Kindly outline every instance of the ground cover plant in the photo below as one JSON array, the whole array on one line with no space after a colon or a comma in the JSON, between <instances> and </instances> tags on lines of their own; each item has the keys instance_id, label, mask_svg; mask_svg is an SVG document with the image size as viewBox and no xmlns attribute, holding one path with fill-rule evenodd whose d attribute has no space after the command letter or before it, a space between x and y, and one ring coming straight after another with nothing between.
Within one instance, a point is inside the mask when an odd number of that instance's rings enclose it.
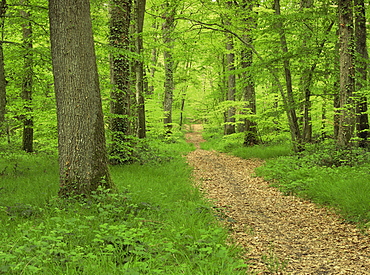
<instances>
[{"instance_id":1,"label":"ground cover plant","mask_svg":"<svg viewBox=\"0 0 370 275\"><path fill-rule=\"evenodd\" d=\"M293 153L291 146L289 144L279 141L272 143L261 143L260 145L250 146L242 146L243 141L245 133L242 132L224 136L220 131L220 129L216 130L214 129L210 129L204 132L203 136L207 141L206 143L202 143L201 148L207 150L211 149L226 153L230 153L236 156L247 159L248 158L253 158L266 159L289 155Z\"/></svg>"},{"instance_id":2,"label":"ground cover plant","mask_svg":"<svg viewBox=\"0 0 370 275\"><path fill-rule=\"evenodd\" d=\"M119 189L120 193L113 193L103 189L95 191L91 198L73 198L66 200L59 199L56 195L58 187L56 156L43 154L26 155L15 153L1 159L0 194L0 274L245 274L246 266L238 256L239 251L237 247L226 244L228 233L219 223L212 210L212 205L204 199L199 190L192 185L191 170L181 155L192 149L190 145L178 139L164 142L152 142L150 147L156 147L156 153L160 152L161 160L149 157L151 152L146 151L146 160L141 163L111 167L112 176Z\"/></svg>"}]
</instances>

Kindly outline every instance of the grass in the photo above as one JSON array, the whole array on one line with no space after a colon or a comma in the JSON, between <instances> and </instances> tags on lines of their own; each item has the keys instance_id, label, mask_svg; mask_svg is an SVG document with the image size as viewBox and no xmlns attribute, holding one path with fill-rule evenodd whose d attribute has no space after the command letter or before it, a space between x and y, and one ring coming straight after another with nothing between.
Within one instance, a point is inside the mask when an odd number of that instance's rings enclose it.
<instances>
[{"instance_id":1,"label":"grass","mask_svg":"<svg viewBox=\"0 0 370 275\"><path fill-rule=\"evenodd\" d=\"M110 167L113 178L121 193L113 194L101 190L88 200L61 200L55 196L58 189L57 164L55 156L40 154L29 155L20 153L4 155L0 162L0 171L5 171L0 177L0 274L203 274L245 274L247 266L239 257L239 248L228 244L228 232L219 223L212 210L212 206L191 183L191 170L180 156L192 149L187 143L179 141L151 144L160 152L161 158L152 159L147 151L147 159L144 164L134 164Z\"/></svg>"},{"instance_id":2,"label":"grass","mask_svg":"<svg viewBox=\"0 0 370 275\"><path fill-rule=\"evenodd\" d=\"M238 133L226 136L220 133L210 133L206 132L203 136L207 141L207 142L201 144L201 148L207 150L213 149L221 152L230 153L233 155L246 159L253 158L266 159L275 158L281 156L285 156L293 154L292 149L290 145L286 143L264 144L252 146L243 146L244 133Z\"/></svg>"}]
</instances>

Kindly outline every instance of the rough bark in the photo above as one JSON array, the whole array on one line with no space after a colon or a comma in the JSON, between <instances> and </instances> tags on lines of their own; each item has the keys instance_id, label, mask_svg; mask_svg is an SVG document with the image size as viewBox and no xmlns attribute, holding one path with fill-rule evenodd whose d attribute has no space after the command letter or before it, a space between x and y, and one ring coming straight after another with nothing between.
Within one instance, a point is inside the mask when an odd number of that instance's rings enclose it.
<instances>
[{"instance_id":1,"label":"rough bark","mask_svg":"<svg viewBox=\"0 0 370 275\"><path fill-rule=\"evenodd\" d=\"M367 88L367 70L368 54L366 42L366 16L365 9L364 0L354 0L355 30L355 38L356 60L356 67L355 65L357 80L356 78L355 88L356 92L355 96L356 110L356 127L357 137L360 139L359 144L360 147L367 147L367 141L369 128L369 124L367 110L368 110L367 97L362 88Z\"/></svg>"},{"instance_id":2,"label":"rough bark","mask_svg":"<svg viewBox=\"0 0 370 275\"><path fill-rule=\"evenodd\" d=\"M89 0L49 0L49 9L50 29L53 71L57 106L59 163L60 175L60 185L59 195L63 197L74 195L83 195L88 196L100 187L114 189L110 176L108 168L101 97L100 93L99 82L90 14L90 5Z\"/></svg>"},{"instance_id":3,"label":"rough bark","mask_svg":"<svg viewBox=\"0 0 370 275\"><path fill-rule=\"evenodd\" d=\"M135 0L136 8L135 6L136 16L136 52L140 59L136 61L135 69L136 73L136 93L137 113L138 115L137 119L138 123L137 134L138 138L145 138L146 136L145 106L144 91L144 67L142 54L143 50L143 35L142 37L144 19L145 11L146 0Z\"/></svg>"},{"instance_id":4,"label":"rough bark","mask_svg":"<svg viewBox=\"0 0 370 275\"><path fill-rule=\"evenodd\" d=\"M5 76L4 59L3 44L4 43L0 42L0 134L2 133L4 129L4 125L6 110L6 81ZM0 0L0 27L1 33L3 33L5 16L6 10L6 0L2 0L1 2Z\"/></svg>"},{"instance_id":5,"label":"rough bark","mask_svg":"<svg viewBox=\"0 0 370 275\"><path fill-rule=\"evenodd\" d=\"M127 54L130 46L129 31L131 15L132 0L112 0L110 12L110 33L109 40L112 50L110 59L111 79L112 88L110 96L111 97L110 108L111 117L110 120L111 142L109 150L111 164L116 164L120 163L128 158L127 149L122 144L127 141L132 133L131 120L130 122L131 110L131 103L133 96L130 87L130 61Z\"/></svg>"},{"instance_id":6,"label":"rough bark","mask_svg":"<svg viewBox=\"0 0 370 275\"><path fill-rule=\"evenodd\" d=\"M354 133L356 118L353 98L354 92L354 62L353 15L353 4L352 0L338 0L339 26L339 45L340 47L339 52L340 74L340 108L339 127L337 143L340 146L348 146Z\"/></svg>"},{"instance_id":7,"label":"rough bark","mask_svg":"<svg viewBox=\"0 0 370 275\"><path fill-rule=\"evenodd\" d=\"M173 46L173 39L172 37L175 26L174 22L175 8L170 6L167 1L164 6L165 11L163 15L165 20L162 26L163 40L165 47L164 54L163 52L164 62L165 77L164 88L164 99L163 103L164 117L163 121L166 129L166 133L169 134L171 133L172 125L172 108L173 102L174 80L174 64L172 52Z\"/></svg>"}]
</instances>

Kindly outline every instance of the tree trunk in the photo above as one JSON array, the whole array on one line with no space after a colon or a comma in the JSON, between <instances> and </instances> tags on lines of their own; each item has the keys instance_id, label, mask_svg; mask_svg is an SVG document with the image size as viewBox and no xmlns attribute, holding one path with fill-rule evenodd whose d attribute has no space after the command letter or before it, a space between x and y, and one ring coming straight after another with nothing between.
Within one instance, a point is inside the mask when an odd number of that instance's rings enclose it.
<instances>
[{"instance_id":1,"label":"tree trunk","mask_svg":"<svg viewBox=\"0 0 370 275\"><path fill-rule=\"evenodd\" d=\"M165 48L164 53L164 68L165 72L164 93L164 100L163 104L164 114L164 118L163 122L166 129L166 133L169 134L171 133L172 125L172 108L173 102L174 80L173 76L174 70L174 65L172 53L173 45L173 39L172 37L175 26L174 23L175 7L170 7L167 1L164 6L165 12L163 16L165 20L162 27L163 35L163 40Z\"/></svg>"},{"instance_id":2,"label":"tree trunk","mask_svg":"<svg viewBox=\"0 0 370 275\"><path fill-rule=\"evenodd\" d=\"M22 26L22 35L24 50L25 51L24 58L24 68L22 84L22 92L21 97L24 103L24 111L25 113L22 117L23 127L22 146L22 150L29 152L33 152L33 121L32 98L33 76L33 56L32 27L30 19L30 13L26 11L22 10L21 12L21 16L26 22ZM29 1L24 1L23 4L27 5Z\"/></svg>"},{"instance_id":3,"label":"tree trunk","mask_svg":"<svg viewBox=\"0 0 370 275\"><path fill-rule=\"evenodd\" d=\"M104 188L115 189L109 174L104 127L103 114L94 44L90 14L90 0L49 0L49 8L50 30L53 70L54 76L56 99L57 104L59 164L60 172L60 186L59 195L63 197L77 195L84 195L88 196L100 186Z\"/></svg>"},{"instance_id":4,"label":"tree trunk","mask_svg":"<svg viewBox=\"0 0 370 275\"><path fill-rule=\"evenodd\" d=\"M253 53L250 47L243 46L241 54L241 66L243 70L242 77L243 100L249 103L243 107L248 110L251 115L256 115L256 96L254 82L253 77L251 71L251 67L253 63ZM249 1L243 1L242 8L247 13L244 19L245 27L243 38L244 41L251 45L253 44L253 39L251 33L252 28L255 24L255 20L252 16L253 8L253 3ZM249 119L244 119L243 132L244 130L245 134L243 145L248 146L257 144L260 142L258 137L257 128L257 122L253 120Z\"/></svg>"},{"instance_id":5,"label":"tree trunk","mask_svg":"<svg viewBox=\"0 0 370 275\"><path fill-rule=\"evenodd\" d=\"M294 151L298 152L302 150L302 140L299 127L295 107L296 109L295 102L293 92L292 84L292 80L290 68L290 63L288 58L286 56L283 63L286 85L286 90L287 88L285 99L283 98L288 119L290 128L290 131L292 138L293 147ZM288 48L283 24L280 19L277 24L277 27L280 33L280 39L281 49L284 54L288 54ZM274 0L274 9L276 15L280 16L281 12L280 11L280 0Z\"/></svg>"},{"instance_id":6,"label":"tree trunk","mask_svg":"<svg viewBox=\"0 0 370 275\"><path fill-rule=\"evenodd\" d=\"M355 0L354 2L355 10L354 8L355 22L355 36L356 62L356 67L355 65L357 80L356 78L355 88L356 92L355 96L356 108L356 125L357 135L360 139L359 144L360 147L367 147L367 141L369 128L369 124L367 110L367 98L366 94L363 90L363 88L367 87L367 71L368 53L366 43L366 16L365 9L364 0Z\"/></svg>"},{"instance_id":7,"label":"tree trunk","mask_svg":"<svg viewBox=\"0 0 370 275\"><path fill-rule=\"evenodd\" d=\"M158 52L157 47L153 47L153 48L151 51L151 57L150 76L150 84L148 88L148 95L152 95L154 92L154 80L158 58ZM157 35L158 27L159 29L158 23L156 20L156 18L152 19L155 20L153 24L152 25L153 30L155 33L154 39L154 43L158 43L158 39Z\"/></svg>"},{"instance_id":8,"label":"tree trunk","mask_svg":"<svg viewBox=\"0 0 370 275\"><path fill-rule=\"evenodd\" d=\"M2 134L4 130L4 126L6 110L6 80L5 76L4 59L3 44L4 43L0 42L0 134ZM1 34L2 32L3 34L6 9L6 0L2 0L1 2L0 0L0 26Z\"/></svg>"},{"instance_id":9,"label":"tree trunk","mask_svg":"<svg viewBox=\"0 0 370 275\"><path fill-rule=\"evenodd\" d=\"M136 98L137 102L138 122L137 136L140 138L145 138L146 136L145 106L144 91L144 69L142 51L143 53L143 35L142 37L144 19L145 11L146 0L136 0L135 2L136 6L135 11L136 9L136 52L139 57L139 61L138 59L135 66L136 74Z\"/></svg>"},{"instance_id":10,"label":"tree trunk","mask_svg":"<svg viewBox=\"0 0 370 275\"><path fill-rule=\"evenodd\" d=\"M110 95L111 99L110 106L111 120L110 118L111 141L109 151L111 164L118 164L126 161L129 156L127 149L123 144L127 141L132 133L130 117L131 113L131 102L133 97L130 85L130 62L127 53L130 47L129 30L131 18L131 14L132 0L112 0L110 15L110 35L109 40L112 51L110 59L112 91Z\"/></svg>"},{"instance_id":11,"label":"tree trunk","mask_svg":"<svg viewBox=\"0 0 370 275\"><path fill-rule=\"evenodd\" d=\"M353 20L353 4L352 0L338 0L339 20L339 40L340 48L339 52L340 74L340 112L338 138L337 143L341 146L348 146L353 135L356 121L353 97L354 93L354 72L355 74L354 65Z\"/></svg>"}]
</instances>

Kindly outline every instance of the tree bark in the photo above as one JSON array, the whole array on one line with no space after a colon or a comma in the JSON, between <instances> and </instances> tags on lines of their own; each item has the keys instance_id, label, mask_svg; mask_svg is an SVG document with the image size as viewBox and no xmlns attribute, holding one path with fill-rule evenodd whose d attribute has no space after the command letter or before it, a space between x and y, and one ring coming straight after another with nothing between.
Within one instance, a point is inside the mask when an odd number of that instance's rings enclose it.
<instances>
[{"instance_id":1,"label":"tree bark","mask_svg":"<svg viewBox=\"0 0 370 275\"><path fill-rule=\"evenodd\" d=\"M226 58L226 69L228 77L227 78L227 92L226 101L235 101L236 86L235 63L235 55L234 50L233 37L228 34L227 37L226 47L227 51ZM226 113L225 130L225 135L229 135L235 133L235 107L229 107Z\"/></svg>"},{"instance_id":2,"label":"tree bark","mask_svg":"<svg viewBox=\"0 0 370 275\"><path fill-rule=\"evenodd\" d=\"M339 52L340 74L340 108L339 127L337 144L341 146L348 146L353 135L356 121L353 97L354 93L354 74L355 72L354 67L353 18L353 0L338 0L339 26L339 43L340 47Z\"/></svg>"},{"instance_id":3,"label":"tree bark","mask_svg":"<svg viewBox=\"0 0 370 275\"><path fill-rule=\"evenodd\" d=\"M24 106L23 108L25 113L22 117L23 128L22 145L22 150L29 152L33 152L33 117L32 100L33 78L33 52L32 25L30 19L30 12L22 10L20 13L22 18L27 22L22 24L22 34L23 46L25 53L23 58L24 60L23 70L22 89L21 98L22 98ZM29 4L29 1L24 1L23 4Z\"/></svg>"},{"instance_id":4,"label":"tree bark","mask_svg":"<svg viewBox=\"0 0 370 275\"><path fill-rule=\"evenodd\" d=\"M285 57L283 63L285 77L286 87L286 95L283 95L283 98L288 119L289 123L293 146L294 151L298 152L302 150L302 138L301 136L296 113L296 109L292 85L292 80L290 68L290 62L288 57ZM283 24L280 19L277 24L277 28L279 29L281 49L284 55L288 53L288 48ZM280 8L280 0L274 0L274 6L275 14L279 16L281 15Z\"/></svg>"},{"instance_id":5,"label":"tree bark","mask_svg":"<svg viewBox=\"0 0 370 275\"><path fill-rule=\"evenodd\" d=\"M251 115L256 115L256 97L254 81L251 71L251 67L253 63L253 53L250 48L244 45L241 54L241 66L243 70L242 77L243 100L249 103L243 107L248 110ZM253 2L247 0L242 1L242 7L247 16L243 20L245 25L243 38L248 44L253 45L253 39L251 33L252 28L255 26L255 21L252 16L253 8ZM257 144L260 142L258 137L257 128L257 122L253 120L249 119L244 119L244 123L243 130L245 134L243 145L248 146Z\"/></svg>"},{"instance_id":6,"label":"tree bark","mask_svg":"<svg viewBox=\"0 0 370 275\"><path fill-rule=\"evenodd\" d=\"M49 0L49 8L50 30L53 70L57 106L59 163L60 175L60 186L59 195L63 197L75 195L83 195L88 196L100 186L104 188L115 189L109 173L105 138L103 114L94 44L90 14L90 0Z\"/></svg>"},{"instance_id":7,"label":"tree bark","mask_svg":"<svg viewBox=\"0 0 370 275\"><path fill-rule=\"evenodd\" d=\"M136 0L135 2L136 6L135 11L136 9L136 52L140 59L136 61L135 69L136 71L136 96L138 119L137 117L138 122L138 126L137 133L138 138L145 138L146 136L145 106L144 91L144 68L142 52L143 52L143 35L142 37L144 19L145 11L146 0Z\"/></svg>"},{"instance_id":8,"label":"tree bark","mask_svg":"<svg viewBox=\"0 0 370 275\"><path fill-rule=\"evenodd\" d=\"M163 15L165 20L162 27L163 36L163 40L165 48L163 56L164 56L164 68L165 72L164 93L163 109L164 111L164 118L163 122L166 129L166 133L169 134L171 133L172 125L172 108L173 102L174 80L173 76L174 70L174 65L172 52L173 48L173 39L172 37L175 26L174 22L175 8L170 6L167 0L164 6L165 11Z\"/></svg>"},{"instance_id":9,"label":"tree bark","mask_svg":"<svg viewBox=\"0 0 370 275\"><path fill-rule=\"evenodd\" d=\"M365 9L364 0L354 0L355 30L355 34L356 64L355 68L357 77L355 85L356 95L355 93L356 113L356 127L357 137L360 139L359 144L360 147L366 147L369 130L369 124L367 111L368 109L367 98L366 93L362 90L368 86L367 79L367 70L368 54L366 42L367 35L366 32L366 16Z\"/></svg>"},{"instance_id":10,"label":"tree bark","mask_svg":"<svg viewBox=\"0 0 370 275\"><path fill-rule=\"evenodd\" d=\"M110 33L109 40L112 51L110 59L111 77L112 90L110 96L111 97L110 108L111 117L110 120L111 142L109 149L110 159L110 164L118 164L126 161L129 156L127 149L123 144L127 141L132 133L131 120L130 122L131 110L131 103L133 96L130 85L130 61L127 54L130 46L129 30L131 19L131 14L132 0L112 0L110 12Z\"/></svg>"},{"instance_id":11,"label":"tree bark","mask_svg":"<svg viewBox=\"0 0 370 275\"><path fill-rule=\"evenodd\" d=\"M6 110L6 81L5 74L4 59L3 44L4 43L0 42L0 135L4 130L4 126ZM6 9L6 0L2 0L1 2L0 0L0 26L1 34L2 32L3 34Z\"/></svg>"}]
</instances>

